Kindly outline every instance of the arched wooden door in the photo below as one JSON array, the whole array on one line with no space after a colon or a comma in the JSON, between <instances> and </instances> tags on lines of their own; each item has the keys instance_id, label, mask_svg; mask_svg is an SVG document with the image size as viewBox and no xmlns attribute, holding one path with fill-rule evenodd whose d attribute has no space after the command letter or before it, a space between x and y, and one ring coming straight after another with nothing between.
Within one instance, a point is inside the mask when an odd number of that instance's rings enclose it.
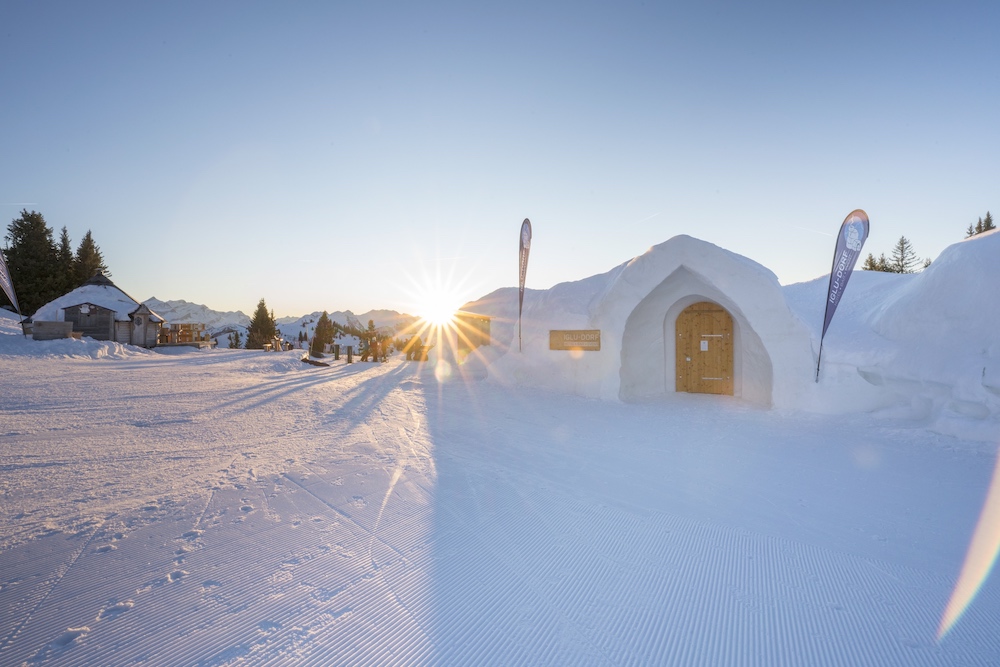
<instances>
[{"instance_id":1,"label":"arched wooden door","mask_svg":"<svg viewBox=\"0 0 1000 667\"><path fill-rule=\"evenodd\" d=\"M676 392L684 392L734 395L733 371L734 366L733 343L733 322L728 312L716 303L700 302L687 307L679 314L676 321L676 363Z\"/></svg>"}]
</instances>

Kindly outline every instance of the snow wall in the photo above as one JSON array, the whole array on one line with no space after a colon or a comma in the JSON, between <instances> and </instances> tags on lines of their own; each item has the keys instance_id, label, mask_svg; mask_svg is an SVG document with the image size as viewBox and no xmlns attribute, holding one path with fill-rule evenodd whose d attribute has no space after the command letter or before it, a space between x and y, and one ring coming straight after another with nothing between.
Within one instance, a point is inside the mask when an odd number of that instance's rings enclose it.
<instances>
[{"instance_id":1,"label":"snow wall","mask_svg":"<svg viewBox=\"0 0 1000 667\"><path fill-rule=\"evenodd\" d=\"M828 276L782 288L773 273L754 261L688 236L677 236L604 274L526 293L521 352L517 350L516 289L499 290L481 303L504 303L500 320L494 320L494 336L499 338L489 372L492 381L544 388L597 398L628 401L654 401L673 394L674 323L681 310L698 301L716 302L731 314L734 327L734 395L754 404L829 413L877 411L920 420L938 431L989 440L1000 435L1000 302L993 286L1000 284L1000 233L991 232L951 245L923 273L907 275L855 271L825 339L819 383L814 382ZM558 329L600 329L600 352L549 351L549 331Z\"/></svg>"}]
</instances>

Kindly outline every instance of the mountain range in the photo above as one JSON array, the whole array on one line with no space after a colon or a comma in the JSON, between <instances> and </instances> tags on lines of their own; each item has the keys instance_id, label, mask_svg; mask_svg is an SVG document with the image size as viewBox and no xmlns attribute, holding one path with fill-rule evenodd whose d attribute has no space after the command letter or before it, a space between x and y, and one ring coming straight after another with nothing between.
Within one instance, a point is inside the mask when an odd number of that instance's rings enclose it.
<instances>
[{"instance_id":1,"label":"mountain range","mask_svg":"<svg viewBox=\"0 0 1000 667\"><path fill-rule=\"evenodd\" d=\"M250 316L241 311L216 311L205 305L188 302L184 300L161 300L153 297L142 302L170 323L203 323L210 336L223 335L238 330L243 336L251 320ZM417 320L416 316L383 309L376 309L357 315L350 311L327 311L329 318L340 325L353 327L359 329L366 329L368 321L372 321L377 329L397 331L408 326ZM322 310L296 317L292 316L277 318L278 328L284 338L294 340L303 329L311 336Z\"/></svg>"}]
</instances>

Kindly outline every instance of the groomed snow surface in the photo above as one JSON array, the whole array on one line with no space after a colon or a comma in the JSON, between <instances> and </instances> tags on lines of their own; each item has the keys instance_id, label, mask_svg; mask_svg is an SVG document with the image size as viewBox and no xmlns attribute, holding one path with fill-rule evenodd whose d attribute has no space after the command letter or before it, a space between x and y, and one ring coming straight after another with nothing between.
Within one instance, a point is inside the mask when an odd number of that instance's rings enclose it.
<instances>
[{"instance_id":1,"label":"groomed snow surface","mask_svg":"<svg viewBox=\"0 0 1000 667\"><path fill-rule=\"evenodd\" d=\"M622 404L451 376L443 383L424 365L395 358L384 364L307 366L296 353L211 350L166 354L88 340L31 342L8 321L0 336L3 387L0 444L0 665L901 665L1000 665L1000 583L990 577L955 628L939 643L935 635L989 485L997 444L934 433L915 422L867 415L829 416L758 408L734 398L677 394L655 404Z\"/></svg>"}]
</instances>

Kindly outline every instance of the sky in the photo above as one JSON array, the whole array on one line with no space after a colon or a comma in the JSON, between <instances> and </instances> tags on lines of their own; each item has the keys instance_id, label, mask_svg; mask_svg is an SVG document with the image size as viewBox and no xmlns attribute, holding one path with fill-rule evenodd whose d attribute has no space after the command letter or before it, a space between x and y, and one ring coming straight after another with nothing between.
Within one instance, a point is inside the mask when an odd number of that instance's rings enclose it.
<instances>
[{"instance_id":1,"label":"sky","mask_svg":"<svg viewBox=\"0 0 1000 667\"><path fill-rule=\"evenodd\" d=\"M996 39L1000 10L996 2L916 3L723 2L283 3L97 3L8 1L0 4L0 215L5 226L24 209L40 211L56 233L65 225L75 246L90 229L117 284L135 298L182 299L222 310L251 312L262 297L280 318L325 310L391 309L418 314L435 292L457 305L517 282L517 241L521 221L530 217L534 233L526 286L539 289L601 273L678 234L689 234L749 257L771 269L784 285L829 274L836 232L847 214L860 207L871 216L871 232L863 252L887 253L903 234L921 257L934 258L989 210L998 215L1000 60Z\"/></svg>"}]
</instances>

